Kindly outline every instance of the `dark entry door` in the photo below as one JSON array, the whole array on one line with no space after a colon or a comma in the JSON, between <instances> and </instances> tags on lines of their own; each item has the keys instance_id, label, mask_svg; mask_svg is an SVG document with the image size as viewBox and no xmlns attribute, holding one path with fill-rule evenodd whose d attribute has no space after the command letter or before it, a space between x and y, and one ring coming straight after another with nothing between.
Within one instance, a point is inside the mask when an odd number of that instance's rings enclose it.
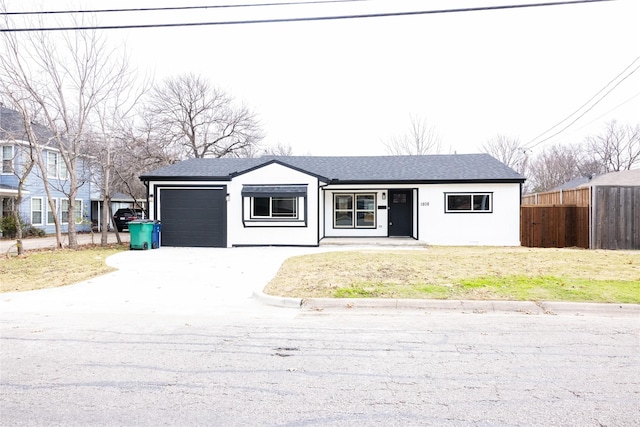
<instances>
[{"instance_id":1,"label":"dark entry door","mask_svg":"<svg viewBox=\"0 0 640 427\"><path fill-rule=\"evenodd\" d=\"M413 226L413 206L412 197L413 191L409 189L394 189L389 191L389 236L412 236Z\"/></svg>"},{"instance_id":2,"label":"dark entry door","mask_svg":"<svg viewBox=\"0 0 640 427\"><path fill-rule=\"evenodd\" d=\"M226 247L226 189L222 188L195 188L193 189L161 189L160 217L162 225L161 234L161 242L163 246L195 247Z\"/></svg>"}]
</instances>

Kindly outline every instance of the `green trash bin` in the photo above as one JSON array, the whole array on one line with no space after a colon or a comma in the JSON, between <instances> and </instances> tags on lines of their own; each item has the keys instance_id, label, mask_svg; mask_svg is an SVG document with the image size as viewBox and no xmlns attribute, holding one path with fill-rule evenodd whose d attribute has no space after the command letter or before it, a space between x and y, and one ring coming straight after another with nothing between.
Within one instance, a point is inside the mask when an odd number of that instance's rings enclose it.
<instances>
[{"instance_id":1,"label":"green trash bin","mask_svg":"<svg viewBox=\"0 0 640 427\"><path fill-rule=\"evenodd\" d=\"M130 250L137 249L146 250L152 248L152 233L154 225L154 222L149 220L135 220L128 223L128 226L130 234Z\"/></svg>"}]
</instances>

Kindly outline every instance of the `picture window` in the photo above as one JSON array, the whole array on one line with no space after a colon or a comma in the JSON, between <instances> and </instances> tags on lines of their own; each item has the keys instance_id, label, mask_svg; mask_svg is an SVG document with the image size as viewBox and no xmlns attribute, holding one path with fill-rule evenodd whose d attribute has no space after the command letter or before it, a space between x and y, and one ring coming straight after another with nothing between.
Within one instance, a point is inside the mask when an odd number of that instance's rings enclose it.
<instances>
[{"instance_id":1,"label":"picture window","mask_svg":"<svg viewBox=\"0 0 640 427\"><path fill-rule=\"evenodd\" d=\"M340 193L334 195L334 228L376 228L376 194L362 194L352 193L348 194Z\"/></svg>"},{"instance_id":2,"label":"picture window","mask_svg":"<svg viewBox=\"0 0 640 427\"><path fill-rule=\"evenodd\" d=\"M493 208L492 201L492 193L445 193L445 211L448 213L462 213L466 212L477 213L491 213Z\"/></svg>"}]
</instances>

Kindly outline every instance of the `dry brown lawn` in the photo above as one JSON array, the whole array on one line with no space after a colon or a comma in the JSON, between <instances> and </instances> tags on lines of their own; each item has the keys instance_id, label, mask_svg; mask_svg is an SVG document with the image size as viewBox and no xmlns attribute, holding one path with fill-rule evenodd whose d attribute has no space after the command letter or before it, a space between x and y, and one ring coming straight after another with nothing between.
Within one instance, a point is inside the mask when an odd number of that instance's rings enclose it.
<instances>
[{"instance_id":1,"label":"dry brown lawn","mask_svg":"<svg viewBox=\"0 0 640 427\"><path fill-rule=\"evenodd\" d=\"M0 257L0 292L24 291L63 286L75 283L113 271L114 269L106 265L105 261L107 257L125 249L125 246L113 246L105 248L88 246L76 251L67 249L59 250L28 251L25 255L17 257Z\"/></svg>"},{"instance_id":2,"label":"dry brown lawn","mask_svg":"<svg viewBox=\"0 0 640 427\"><path fill-rule=\"evenodd\" d=\"M508 247L430 247L425 249L407 250L374 250L342 251L295 257L287 260L264 291L270 294L300 298L319 297L356 296L427 298L470 298L525 299L537 295L544 299L566 299L604 301L640 301L640 251L618 251ZM554 286L582 292L586 286L597 287L601 297L552 295ZM522 296L518 288L531 288L534 284L539 290ZM622 297L609 295L611 288L622 288ZM543 290L547 286L551 291Z\"/></svg>"}]
</instances>

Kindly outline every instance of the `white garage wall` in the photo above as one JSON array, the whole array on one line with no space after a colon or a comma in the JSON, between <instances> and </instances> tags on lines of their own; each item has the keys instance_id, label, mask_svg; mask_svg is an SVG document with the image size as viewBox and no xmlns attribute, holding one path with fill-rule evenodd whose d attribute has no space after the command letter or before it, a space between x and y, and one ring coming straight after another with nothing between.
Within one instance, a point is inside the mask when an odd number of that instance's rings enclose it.
<instances>
[{"instance_id":1,"label":"white garage wall","mask_svg":"<svg viewBox=\"0 0 640 427\"><path fill-rule=\"evenodd\" d=\"M520 246L520 184L432 184L420 186L418 203L419 227L418 232L419 240L435 245L477 245L500 246ZM493 213L445 213L445 194L454 192L493 192Z\"/></svg>"},{"instance_id":2,"label":"white garage wall","mask_svg":"<svg viewBox=\"0 0 640 427\"><path fill-rule=\"evenodd\" d=\"M277 163L273 163L260 168L235 177L229 184L228 220L228 231L227 240L229 246L254 245L285 245L314 246L318 244L318 194L317 189L319 184L317 178L282 165ZM243 185L307 185L307 221L306 226L300 227L298 223L293 226L275 223L269 224L265 222L265 226L256 228L255 224L247 228L243 223L243 199L241 194Z\"/></svg>"}]
</instances>

